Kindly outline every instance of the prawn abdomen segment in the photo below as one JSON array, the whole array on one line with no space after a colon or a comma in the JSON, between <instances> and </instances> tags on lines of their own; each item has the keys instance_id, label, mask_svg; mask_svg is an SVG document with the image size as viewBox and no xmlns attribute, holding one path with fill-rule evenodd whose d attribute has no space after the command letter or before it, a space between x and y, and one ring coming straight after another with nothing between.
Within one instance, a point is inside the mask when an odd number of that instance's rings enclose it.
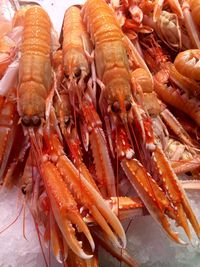
<instances>
[{"instance_id":1,"label":"prawn abdomen segment","mask_svg":"<svg viewBox=\"0 0 200 267\"><path fill-rule=\"evenodd\" d=\"M111 40L119 40L122 38L123 34L111 8L107 5L101 2L97 2L93 0L90 0L85 3L82 10L83 14L83 20L85 21L89 31L91 32L91 37L95 42L98 46L99 43L105 42L105 43ZM89 22L88 17L90 17L90 21Z\"/></svg>"},{"instance_id":2,"label":"prawn abdomen segment","mask_svg":"<svg viewBox=\"0 0 200 267\"><path fill-rule=\"evenodd\" d=\"M39 51L44 54L50 54L51 48L51 23L47 13L41 8L39 7L33 7L26 11L25 18L23 37L22 50L22 52L32 51L33 52L37 52Z\"/></svg>"}]
</instances>

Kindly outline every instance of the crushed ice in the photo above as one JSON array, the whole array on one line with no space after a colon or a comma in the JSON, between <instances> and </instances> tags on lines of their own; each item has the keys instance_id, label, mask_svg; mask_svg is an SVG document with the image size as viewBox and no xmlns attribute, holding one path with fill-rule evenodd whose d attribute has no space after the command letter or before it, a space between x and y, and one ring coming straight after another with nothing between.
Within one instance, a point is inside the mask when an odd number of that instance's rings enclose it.
<instances>
[{"instance_id":1,"label":"crushed ice","mask_svg":"<svg viewBox=\"0 0 200 267\"><path fill-rule=\"evenodd\" d=\"M200 247L190 245L186 246L177 245L174 242L167 238L165 234L150 216L140 217L134 218L127 231L128 244L127 247L130 254L135 257L142 267L200 267ZM26 229L25 229L27 240L23 237L23 215L8 229L0 235L0 267L33 267L37 266L41 267L45 267L44 261L35 228L33 220L27 208L25 222L26 220ZM12 192L2 191L0 193L0 231L6 227L18 214L20 206L20 202L18 198L18 190L14 189ZM122 267L118 261L109 256L102 249L100 252L100 266ZM200 196L199 192L191 191L188 195L195 213L200 221ZM51 266L58 267L63 266L55 261L52 255L51 260ZM48 259L48 249L46 249L46 256ZM194 240L196 240L195 235L193 232ZM125 224L125 229L127 228L127 224Z\"/></svg>"}]
</instances>

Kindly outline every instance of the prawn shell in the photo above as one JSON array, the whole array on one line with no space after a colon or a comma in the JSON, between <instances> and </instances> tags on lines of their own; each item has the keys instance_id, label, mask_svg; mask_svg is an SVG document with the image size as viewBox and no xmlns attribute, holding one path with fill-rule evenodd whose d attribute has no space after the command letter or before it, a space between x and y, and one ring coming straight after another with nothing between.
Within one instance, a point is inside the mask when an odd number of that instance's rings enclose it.
<instances>
[{"instance_id":1,"label":"prawn shell","mask_svg":"<svg viewBox=\"0 0 200 267\"><path fill-rule=\"evenodd\" d=\"M70 6L65 13L64 19L63 34L63 59L64 71L67 76L72 76L77 75L81 72L86 76L89 74L90 70L89 64L86 56L85 49L89 53L91 53L92 49L89 36L83 23L80 13L80 9L76 6Z\"/></svg>"},{"instance_id":2,"label":"prawn shell","mask_svg":"<svg viewBox=\"0 0 200 267\"><path fill-rule=\"evenodd\" d=\"M25 14L22 47L22 53L20 61L19 72L18 104L18 110L21 117L27 116L30 118L36 116L40 118L44 117L45 111L45 102L52 83L52 74L50 57L51 47L51 23L47 13L41 8L37 6L35 6L28 9Z\"/></svg>"},{"instance_id":3,"label":"prawn shell","mask_svg":"<svg viewBox=\"0 0 200 267\"><path fill-rule=\"evenodd\" d=\"M123 40L124 36L112 10L104 1L98 0L88 0L83 7L82 12L83 20L85 23L90 34L95 47L95 62L97 74L98 77L103 83L105 85L104 96L109 105L112 105L116 100L119 104L119 110L123 117L126 113L126 103L131 102L132 99L131 94L131 78L129 70L129 64L128 60L127 53Z\"/></svg>"}]
</instances>

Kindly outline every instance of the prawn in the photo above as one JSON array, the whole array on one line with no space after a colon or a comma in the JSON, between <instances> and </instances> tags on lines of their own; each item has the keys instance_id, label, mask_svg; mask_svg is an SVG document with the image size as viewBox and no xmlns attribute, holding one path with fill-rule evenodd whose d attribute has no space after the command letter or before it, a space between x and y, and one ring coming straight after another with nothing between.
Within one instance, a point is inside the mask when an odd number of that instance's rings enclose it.
<instances>
[{"instance_id":1,"label":"prawn","mask_svg":"<svg viewBox=\"0 0 200 267\"><path fill-rule=\"evenodd\" d=\"M110 8L104 1L88 0L83 7L82 12L83 20L86 24L92 40L95 46L95 61L97 76L101 83L100 107L103 115L108 111L112 117L116 118L116 117L120 118L127 129L128 134L129 133L128 124L134 117L132 113L135 112L138 124L141 129L143 138L145 138L144 127L143 127L141 115L137 105L134 101L132 94L132 90L131 77L129 67L129 63L126 48L126 44L124 40L124 36L112 10Z\"/></svg>"},{"instance_id":2,"label":"prawn","mask_svg":"<svg viewBox=\"0 0 200 267\"><path fill-rule=\"evenodd\" d=\"M63 54L63 63L64 73L66 78L69 82L68 87L73 90L70 90L72 95L76 94L80 100L85 88L85 79L89 76L90 72L90 64L89 60L90 54L92 50L92 45L89 36L88 32L86 30L85 26L82 21L80 13L80 9L76 6L70 6L65 13L63 27L63 42L62 46ZM75 89L77 89L75 94Z\"/></svg>"},{"instance_id":3,"label":"prawn","mask_svg":"<svg viewBox=\"0 0 200 267\"><path fill-rule=\"evenodd\" d=\"M22 55L20 60L19 71L18 103L18 111L23 125L28 127L31 126L39 126L44 119L45 113L45 103L50 89L52 84L52 74L50 57L51 47L51 23L49 18L46 12L41 8L37 6L32 6L34 7L29 8L25 14L22 47Z\"/></svg>"},{"instance_id":4,"label":"prawn","mask_svg":"<svg viewBox=\"0 0 200 267\"><path fill-rule=\"evenodd\" d=\"M118 23L117 22L112 11L107 4L100 0L96 1L92 0L88 0L83 7L83 17L86 24L91 35L92 39L95 44L95 60L98 78L102 81L105 86L103 95L107 97L108 104L113 112L116 113L124 114L131 109L131 97L130 76L128 63L128 59L126 54L126 50L122 42L123 34Z\"/></svg>"}]
</instances>

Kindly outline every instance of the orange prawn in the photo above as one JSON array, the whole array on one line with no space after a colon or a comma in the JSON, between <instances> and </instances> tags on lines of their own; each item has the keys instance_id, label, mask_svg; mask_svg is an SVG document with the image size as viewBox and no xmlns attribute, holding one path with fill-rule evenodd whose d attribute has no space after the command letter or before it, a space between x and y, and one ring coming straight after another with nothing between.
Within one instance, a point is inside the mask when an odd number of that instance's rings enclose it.
<instances>
[{"instance_id":1,"label":"orange prawn","mask_svg":"<svg viewBox=\"0 0 200 267\"><path fill-rule=\"evenodd\" d=\"M105 87L102 91L100 102L104 99L107 103L109 112L111 110L116 116L118 113L123 121L127 121L128 112L131 111L133 104L133 98L131 92L131 79L129 69L129 64L126 49L123 40L123 34L113 12L105 2L100 0L88 0L83 7L82 11L83 19L91 35L92 40L95 45L95 59L97 75Z\"/></svg>"},{"instance_id":2,"label":"orange prawn","mask_svg":"<svg viewBox=\"0 0 200 267\"><path fill-rule=\"evenodd\" d=\"M51 47L51 23L49 18L46 12L41 8L37 6L32 6L34 7L29 8L25 14L24 24L24 28L22 46L22 55L20 60L19 75L18 102L18 111L21 118L22 124L25 126L39 126L44 118L45 116L45 105L48 94L52 84L52 74L50 57Z\"/></svg>"},{"instance_id":3,"label":"orange prawn","mask_svg":"<svg viewBox=\"0 0 200 267\"><path fill-rule=\"evenodd\" d=\"M63 26L63 62L64 72L66 77L69 81L69 87L73 86L73 92L75 87L78 89L76 93L78 97L81 97L85 88L85 78L89 76L90 70L90 63L88 59L92 50L92 45L90 40L89 35L82 21L80 13L80 9L76 6L70 6L65 13L64 21ZM74 86L78 84L78 87Z\"/></svg>"}]
</instances>

